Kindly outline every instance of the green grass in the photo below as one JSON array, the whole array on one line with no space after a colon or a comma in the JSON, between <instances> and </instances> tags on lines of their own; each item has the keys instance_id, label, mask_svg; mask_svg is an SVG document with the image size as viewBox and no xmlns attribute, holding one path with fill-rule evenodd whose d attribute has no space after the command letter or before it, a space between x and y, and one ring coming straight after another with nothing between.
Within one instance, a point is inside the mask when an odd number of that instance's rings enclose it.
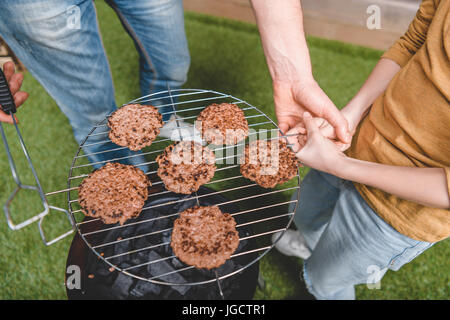
<instances>
[{"instance_id":1,"label":"green grass","mask_svg":"<svg viewBox=\"0 0 450 320\"><path fill-rule=\"evenodd\" d=\"M186 17L186 27L192 59L192 63L186 88L204 88L232 94L258 107L274 119L271 83L255 26L211 17L188 13ZM0 218L0 299L65 299L64 270L71 237L49 247L42 245L36 224L14 232L7 227L5 219ZM29 101L18 113L22 132L45 191L52 191L65 188L69 168L77 148L68 122L51 98L28 72L25 76L24 90L30 93ZM357 287L357 299L447 299L449 294L449 241L442 241L397 272L389 271L382 281L381 290L369 290L363 285ZM315 38L308 38L314 73L319 83L337 106L342 107L357 91L375 64L382 52ZM113 12L102 2L97 2L99 20L115 83L117 104L121 104L140 96L138 81L138 55L131 40L123 30ZM262 259L260 268L266 286L256 292L255 299L287 299L299 297L301 288L299 277L301 269L301 261L295 258L285 257L274 250ZM17 202L12 208L22 219L40 209L37 196L28 190L20 194ZM13 181L9 177L9 168L5 153L0 151L0 171L2 175L0 187L0 203L4 203L14 186ZM68 227L67 223L58 218L62 215L58 213L47 217L43 227L54 235ZM15 144L13 150L23 182L32 182L32 176L23 160L19 160L20 150ZM62 207L67 206L64 196L50 197L51 204ZM12 128L8 125L7 131L10 135Z\"/></svg>"}]
</instances>

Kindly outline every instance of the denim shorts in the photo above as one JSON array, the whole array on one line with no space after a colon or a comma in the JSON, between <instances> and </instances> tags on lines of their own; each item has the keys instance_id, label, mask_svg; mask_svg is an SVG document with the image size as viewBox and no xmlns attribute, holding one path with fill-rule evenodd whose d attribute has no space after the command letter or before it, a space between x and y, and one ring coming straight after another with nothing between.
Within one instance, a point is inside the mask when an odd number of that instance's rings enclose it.
<instances>
[{"instance_id":1,"label":"denim shorts","mask_svg":"<svg viewBox=\"0 0 450 320\"><path fill-rule=\"evenodd\" d=\"M304 263L304 278L309 291L318 299L355 299L355 284L365 284L374 287L382 284L380 282L387 270L398 270L434 244L412 239L398 232L374 212L364 200L355 188L353 183L319 171L311 170L307 175L301 185L299 206L294 217L294 221L298 229L304 237L312 254Z\"/></svg>"}]
</instances>

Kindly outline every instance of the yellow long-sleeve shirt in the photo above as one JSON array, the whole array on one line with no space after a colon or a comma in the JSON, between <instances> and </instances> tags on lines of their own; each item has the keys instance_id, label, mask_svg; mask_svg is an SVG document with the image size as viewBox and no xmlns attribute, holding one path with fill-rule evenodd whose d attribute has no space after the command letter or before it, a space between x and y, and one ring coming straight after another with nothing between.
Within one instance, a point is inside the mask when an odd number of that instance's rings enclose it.
<instances>
[{"instance_id":1,"label":"yellow long-sleeve shirt","mask_svg":"<svg viewBox=\"0 0 450 320\"><path fill-rule=\"evenodd\" d=\"M383 94L376 99L371 108L369 113L358 126L352 145L347 154L358 159L390 165L422 167L439 167L445 170L448 188L450 196L450 16L450 0L424 0L407 31L382 57L396 62L402 67L392 80ZM450 234L450 210L427 207L414 202L404 200L375 188L355 183L357 189L369 205L387 222L400 233L421 241L435 242L447 238Z\"/></svg>"}]
</instances>

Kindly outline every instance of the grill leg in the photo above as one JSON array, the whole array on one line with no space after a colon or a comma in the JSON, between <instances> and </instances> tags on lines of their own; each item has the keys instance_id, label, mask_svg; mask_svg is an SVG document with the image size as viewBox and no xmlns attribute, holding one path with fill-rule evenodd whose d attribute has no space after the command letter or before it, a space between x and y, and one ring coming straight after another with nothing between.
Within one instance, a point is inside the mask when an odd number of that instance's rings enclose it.
<instances>
[{"instance_id":1,"label":"grill leg","mask_svg":"<svg viewBox=\"0 0 450 320\"><path fill-rule=\"evenodd\" d=\"M261 273L259 273L258 276L258 286L260 290L264 290L265 288L265 281Z\"/></svg>"},{"instance_id":2,"label":"grill leg","mask_svg":"<svg viewBox=\"0 0 450 320\"><path fill-rule=\"evenodd\" d=\"M220 295L222 300L226 300L225 299L222 288L221 289L220 281L218 275L217 270L215 270L216 279Z\"/></svg>"}]
</instances>

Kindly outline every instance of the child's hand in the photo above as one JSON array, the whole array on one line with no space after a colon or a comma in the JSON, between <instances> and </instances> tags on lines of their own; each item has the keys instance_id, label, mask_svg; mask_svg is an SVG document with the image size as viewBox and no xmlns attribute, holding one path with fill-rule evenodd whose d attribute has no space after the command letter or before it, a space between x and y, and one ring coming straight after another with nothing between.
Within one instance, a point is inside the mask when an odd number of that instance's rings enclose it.
<instances>
[{"instance_id":1,"label":"child's hand","mask_svg":"<svg viewBox=\"0 0 450 320\"><path fill-rule=\"evenodd\" d=\"M362 116L360 112L360 108L359 108L353 104L349 104L340 111L344 118L347 120L349 128L350 135L353 137L357 127L361 120ZM344 151L350 147L351 143L345 144L339 142L337 138L336 133L333 127L324 119L320 119L316 120L321 131L324 136L335 141L336 145L343 151Z\"/></svg>"},{"instance_id":2,"label":"child's hand","mask_svg":"<svg viewBox=\"0 0 450 320\"><path fill-rule=\"evenodd\" d=\"M344 144L337 138L336 133L334 127L330 125L328 121L322 118L317 117L313 119L315 123L324 137L330 139L342 152L346 150L350 147L351 143ZM350 105L348 105L340 111L343 116L348 122L350 135L353 136L355 132L356 128L359 123L361 119L361 115L355 111L353 111L357 109ZM294 151L299 150L305 145L307 140L306 131L303 127L297 126L289 131L289 134L298 134L298 141L290 141L295 146Z\"/></svg>"},{"instance_id":3,"label":"child's hand","mask_svg":"<svg viewBox=\"0 0 450 320\"><path fill-rule=\"evenodd\" d=\"M329 139L323 135L318 125L319 121L314 118L306 111L303 116L303 117L306 128L307 134L305 138L306 140L303 146L296 154L297 158L305 165L318 170L330 173L335 173L337 163L342 159L346 157L338 147ZM294 144L295 137L289 136L289 141ZM286 134L288 135L293 135L295 128ZM294 151L299 150L294 147Z\"/></svg>"},{"instance_id":4,"label":"child's hand","mask_svg":"<svg viewBox=\"0 0 450 320\"><path fill-rule=\"evenodd\" d=\"M337 139L335 130L325 119L319 118L314 118L313 120L319 129L322 135L326 138L332 141L339 149L342 152L348 149L351 145L351 143L347 143L345 144L338 140ZM302 147L306 142L307 140L305 135L301 136L303 137L299 137L299 143L303 141ZM353 128L350 132L350 133L352 137L355 131Z\"/></svg>"},{"instance_id":5,"label":"child's hand","mask_svg":"<svg viewBox=\"0 0 450 320\"><path fill-rule=\"evenodd\" d=\"M313 121L318 128L323 137L328 139L336 145L340 151L344 151L349 148L350 144L345 144L340 141L336 139L335 132L334 128L324 119L320 118L313 118ZM307 142L308 138L306 129L302 126L298 125L292 129L287 132L288 140L292 146L294 152L297 152L303 148Z\"/></svg>"}]
</instances>

